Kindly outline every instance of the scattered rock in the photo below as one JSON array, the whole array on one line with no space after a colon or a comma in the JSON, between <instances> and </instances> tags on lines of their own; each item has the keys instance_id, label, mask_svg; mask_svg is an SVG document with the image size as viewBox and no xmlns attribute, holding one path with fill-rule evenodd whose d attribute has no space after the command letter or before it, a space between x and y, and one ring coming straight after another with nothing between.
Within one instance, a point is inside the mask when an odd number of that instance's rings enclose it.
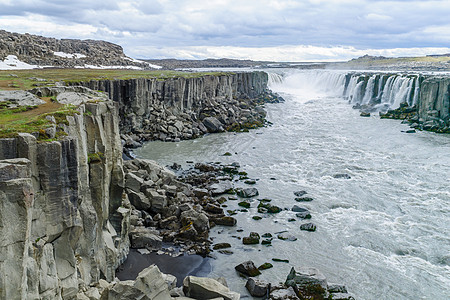
<instances>
[{"instance_id":1,"label":"scattered rock","mask_svg":"<svg viewBox=\"0 0 450 300\"><path fill-rule=\"evenodd\" d=\"M305 208L303 208L296 206L295 206L291 209L295 212L297 212L296 215L299 218L306 219L310 219L311 217L310 211Z\"/></svg>"},{"instance_id":2,"label":"scattered rock","mask_svg":"<svg viewBox=\"0 0 450 300\"><path fill-rule=\"evenodd\" d=\"M310 202L314 200L313 198L309 197L298 197L294 199L296 200L294 201L301 202Z\"/></svg>"},{"instance_id":3,"label":"scattered rock","mask_svg":"<svg viewBox=\"0 0 450 300\"><path fill-rule=\"evenodd\" d=\"M224 249L227 248L231 248L231 245L228 243L217 243L219 244L215 244L213 247L214 250Z\"/></svg>"},{"instance_id":4,"label":"scattered rock","mask_svg":"<svg viewBox=\"0 0 450 300\"><path fill-rule=\"evenodd\" d=\"M292 235L285 232L286 233L282 233L278 235L278 238L282 240L296 241L297 239L296 237Z\"/></svg>"},{"instance_id":5,"label":"scattered rock","mask_svg":"<svg viewBox=\"0 0 450 300\"><path fill-rule=\"evenodd\" d=\"M286 259L272 258L272 261L277 262L282 262L289 263L289 260Z\"/></svg>"},{"instance_id":6,"label":"scattered rock","mask_svg":"<svg viewBox=\"0 0 450 300\"><path fill-rule=\"evenodd\" d=\"M342 173L337 174L333 175L333 178L340 179L351 179L351 176L348 174Z\"/></svg>"},{"instance_id":7,"label":"scattered rock","mask_svg":"<svg viewBox=\"0 0 450 300\"><path fill-rule=\"evenodd\" d=\"M259 216L253 216L252 219L256 220L260 220L263 218Z\"/></svg>"},{"instance_id":8,"label":"scattered rock","mask_svg":"<svg viewBox=\"0 0 450 300\"><path fill-rule=\"evenodd\" d=\"M299 191L295 191L294 194L296 197L301 197L305 195L306 193L307 195L307 192L303 190Z\"/></svg>"},{"instance_id":9,"label":"scattered rock","mask_svg":"<svg viewBox=\"0 0 450 300\"><path fill-rule=\"evenodd\" d=\"M239 202L238 205L245 208L250 208L250 203L245 201L241 201L243 202Z\"/></svg>"},{"instance_id":10,"label":"scattered rock","mask_svg":"<svg viewBox=\"0 0 450 300\"><path fill-rule=\"evenodd\" d=\"M235 267L236 271L248 276L253 277L261 274L261 273L252 261L246 261L240 264Z\"/></svg>"},{"instance_id":11,"label":"scattered rock","mask_svg":"<svg viewBox=\"0 0 450 300\"><path fill-rule=\"evenodd\" d=\"M265 270L273 267L274 266L270 263L267 262L258 267L259 270Z\"/></svg>"},{"instance_id":12,"label":"scattered rock","mask_svg":"<svg viewBox=\"0 0 450 300\"><path fill-rule=\"evenodd\" d=\"M235 226L237 222L238 221L234 218L229 216L223 216L225 217L217 218L213 219L214 223L218 225L229 226Z\"/></svg>"},{"instance_id":13,"label":"scattered rock","mask_svg":"<svg viewBox=\"0 0 450 300\"><path fill-rule=\"evenodd\" d=\"M269 283L265 281L257 279L255 279L250 277L250 279L249 277L245 286L251 295L255 297L261 297L265 296L268 292Z\"/></svg>"},{"instance_id":14,"label":"scattered rock","mask_svg":"<svg viewBox=\"0 0 450 300\"><path fill-rule=\"evenodd\" d=\"M239 196L243 198L249 198L254 197L259 195L259 193L257 189L255 188L245 188L237 190L238 197Z\"/></svg>"},{"instance_id":15,"label":"scattered rock","mask_svg":"<svg viewBox=\"0 0 450 300\"><path fill-rule=\"evenodd\" d=\"M228 287L224 286L223 284L216 280L211 278L206 278L191 276L187 276L183 282L183 291L186 296L196 299L203 300L217 298L222 298L226 300L236 300L240 299L240 294L230 291Z\"/></svg>"},{"instance_id":16,"label":"scattered rock","mask_svg":"<svg viewBox=\"0 0 450 300\"><path fill-rule=\"evenodd\" d=\"M315 225L312 223L304 223L306 224L302 224L300 227L301 230L314 232L316 229L316 225Z\"/></svg>"},{"instance_id":17,"label":"scattered rock","mask_svg":"<svg viewBox=\"0 0 450 300\"><path fill-rule=\"evenodd\" d=\"M250 237L245 237L241 240L244 242L242 243L247 245L250 244L259 244L260 238L259 234L255 232L251 232L249 236Z\"/></svg>"}]
</instances>

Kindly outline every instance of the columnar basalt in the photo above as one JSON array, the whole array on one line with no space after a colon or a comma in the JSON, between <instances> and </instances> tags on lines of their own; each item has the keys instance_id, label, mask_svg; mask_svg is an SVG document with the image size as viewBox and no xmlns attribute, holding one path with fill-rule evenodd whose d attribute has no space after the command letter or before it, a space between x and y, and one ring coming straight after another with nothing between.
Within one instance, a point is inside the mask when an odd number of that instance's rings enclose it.
<instances>
[{"instance_id":1,"label":"columnar basalt","mask_svg":"<svg viewBox=\"0 0 450 300\"><path fill-rule=\"evenodd\" d=\"M2 226L0 232L2 242L0 252L0 294L2 299L69 299L75 297L80 287L88 285L102 279L113 280L117 266L126 258L129 246L128 231L130 211L127 207L127 197L123 191L124 177L122 166L122 149L119 136L117 105L111 102L81 104L78 114L67 116L67 124L61 124L68 136L62 140L49 142L37 142L36 137L30 134L18 134L16 138L0 139L1 197L0 221ZM93 155L100 158L96 160L92 159Z\"/></svg>"},{"instance_id":2,"label":"columnar basalt","mask_svg":"<svg viewBox=\"0 0 450 300\"><path fill-rule=\"evenodd\" d=\"M125 80L104 80L76 83L72 84L86 86L94 90L99 90L107 92L111 99L119 103L121 119L120 126L123 137L129 147L136 141L156 140L175 141L194 138L209 132L218 132L226 130L238 130L260 126L264 123L265 111L258 105L268 101L279 101L277 97L270 94L267 89L268 74L263 72L252 72L248 73L234 73L219 75L206 75L192 78L186 77L179 77L162 81L155 78L149 79L144 78Z\"/></svg>"}]
</instances>

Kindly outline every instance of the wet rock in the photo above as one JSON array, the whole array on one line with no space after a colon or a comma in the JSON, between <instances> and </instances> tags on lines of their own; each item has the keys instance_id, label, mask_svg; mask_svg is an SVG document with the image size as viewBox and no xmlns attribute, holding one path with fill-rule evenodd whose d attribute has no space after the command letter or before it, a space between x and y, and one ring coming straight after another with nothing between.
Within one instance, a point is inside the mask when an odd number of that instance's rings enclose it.
<instances>
[{"instance_id":1,"label":"wet rock","mask_svg":"<svg viewBox=\"0 0 450 300\"><path fill-rule=\"evenodd\" d=\"M296 241L297 239L296 237L291 234L284 232L286 233L282 233L278 235L278 238L282 240Z\"/></svg>"},{"instance_id":2,"label":"wet rock","mask_svg":"<svg viewBox=\"0 0 450 300\"><path fill-rule=\"evenodd\" d=\"M267 238L271 238L272 236L272 234L270 233L264 233L262 236L262 237Z\"/></svg>"},{"instance_id":3,"label":"wet rock","mask_svg":"<svg viewBox=\"0 0 450 300\"><path fill-rule=\"evenodd\" d=\"M348 293L347 288L343 285L339 284L329 283L327 287L328 291L331 293Z\"/></svg>"},{"instance_id":4,"label":"wet rock","mask_svg":"<svg viewBox=\"0 0 450 300\"><path fill-rule=\"evenodd\" d=\"M215 196L227 193L231 190L233 189L232 183L228 180L224 181L220 181L219 183L215 183L210 186L209 189L211 192L213 196Z\"/></svg>"},{"instance_id":5,"label":"wet rock","mask_svg":"<svg viewBox=\"0 0 450 300\"><path fill-rule=\"evenodd\" d=\"M192 298L202 300L217 298L222 298L225 300L238 300L241 296L237 293L230 291L228 287L225 286L216 280L210 278L206 278L191 276L187 276L183 282L183 290L185 295Z\"/></svg>"},{"instance_id":6,"label":"wet rock","mask_svg":"<svg viewBox=\"0 0 450 300\"><path fill-rule=\"evenodd\" d=\"M351 179L351 176L348 174L342 173L337 174L333 175L333 178L340 179Z\"/></svg>"},{"instance_id":7,"label":"wet rock","mask_svg":"<svg viewBox=\"0 0 450 300\"><path fill-rule=\"evenodd\" d=\"M355 300L355 298L351 295L347 293L332 293L331 296L333 300Z\"/></svg>"},{"instance_id":8,"label":"wet rock","mask_svg":"<svg viewBox=\"0 0 450 300\"><path fill-rule=\"evenodd\" d=\"M251 179L249 180L245 180L244 183L250 185L256 184L256 180Z\"/></svg>"},{"instance_id":9,"label":"wet rock","mask_svg":"<svg viewBox=\"0 0 450 300\"><path fill-rule=\"evenodd\" d=\"M270 263L267 262L258 267L259 270L265 270L273 267L274 266Z\"/></svg>"},{"instance_id":10,"label":"wet rock","mask_svg":"<svg viewBox=\"0 0 450 300\"><path fill-rule=\"evenodd\" d=\"M252 278L250 277L247 281L246 285L245 286L251 295L255 297L262 297L266 295L268 291L269 283L265 281L257 279Z\"/></svg>"},{"instance_id":11,"label":"wet rock","mask_svg":"<svg viewBox=\"0 0 450 300\"><path fill-rule=\"evenodd\" d=\"M253 216L252 219L256 220L260 220L263 218L259 216Z\"/></svg>"},{"instance_id":12,"label":"wet rock","mask_svg":"<svg viewBox=\"0 0 450 300\"><path fill-rule=\"evenodd\" d=\"M261 242L262 245L266 245L267 246L271 245L273 239L271 238L267 238L269 239L263 239Z\"/></svg>"},{"instance_id":13,"label":"wet rock","mask_svg":"<svg viewBox=\"0 0 450 300\"><path fill-rule=\"evenodd\" d=\"M289 260L286 259L272 258L272 261L277 262L282 262L289 263Z\"/></svg>"},{"instance_id":14,"label":"wet rock","mask_svg":"<svg viewBox=\"0 0 450 300\"><path fill-rule=\"evenodd\" d=\"M224 130L222 124L217 118L213 117L208 117L204 119L203 118L202 124L207 128L208 132L214 133L217 132L223 132Z\"/></svg>"},{"instance_id":15,"label":"wet rock","mask_svg":"<svg viewBox=\"0 0 450 300\"><path fill-rule=\"evenodd\" d=\"M217 214L221 214L223 213L223 209L220 207L209 203L205 206L204 210L211 213Z\"/></svg>"},{"instance_id":16,"label":"wet rock","mask_svg":"<svg viewBox=\"0 0 450 300\"><path fill-rule=\"evenodd\" d=\"M218 250L222 249L231 248L231 245L228 243L217 243L219 244L215 244L213 247L214 250Z\"/></svg>"},{"instance_id":17,"label":"wet rock","mask_svg":"<svg viewBox=\"0 0 450 300\"><path fill-rule=\"evenodd\" d=\"M245 208L250 208L250 203L245 201L241 201L243 202L239 202L238 205Z\"/></svg>"},{"instance_id":18,"label":"wet rock","mask_svg":"<svg viewBox=\"0 0 450 300\"><path fill-rule=\"evenodd\" d=\"M237 194L241 197L245 198L249 198L254 197L259 195L259 193L257 189L255 188L245 188L237 190Z\"/></svg>"},{"instance_id":19,"label":"wet rock","mask_svg":"<svg viewBox=\"0 0 450 300\"><path fill-rule=\"evenodd\" d=\"M361 112L360 115L362 117L370 117L371 114L368 112Z\"/></svg>"},{"instance_id":20,"label":"wet rock","mask_svg":"<svg viewBox=\"0 0 450 300\"><path fill-rule=\"evenodd\" d=\"M246 261L240 264L235 267L235 270L245 275L252 277L260 275L261 273L252 261Z\"/></svg>"},{"instance_id":21,"label":"wet rock","mask_svg":"<svg viewBox=\"0 0 450 300\"><path fill-rule=\"evenodd\" d=\"M327 288L327 282L326 278L318 269L309 267L292 267L287 277L286 284L288 286L292 286L294 283L299 289L303 289L305 287L318 285L325 289Z\"/></svg>"},{"instance_id":22,"label":"wet rock","mask_svg":"<svg viewBox=\"0 0 450 300\"><path fill-rule=\"evenodd\" d=\"M294 194L296 197L301 197L305 195L306 193L307 195L307 192L303 190L299 190L301 191L295 191Z\"/></svg>"},{"instance_id":23,"label":"wet rock","mask_svg":"<svg viewBox=\"0 0 450 300\"><path fill-rule=\"evenodd\" d=\"M310 211L305 208L301 208L297 206L294 206L293 209L294 212L297 212L296 215L299 218L306 219L310 219L311 217Z\"/></svg>"},{"instance_id":24,"label":"wet rock","mask_svg":"<svg viewBox=\"0 0 450 300\"><path fill-rule=\"evenodd\" d=\"M229 226L235 226L237 222L238 221L234 218L229 216L223 216L225 217L217 218L213 219L214 223L218 225Z\"/></svg>"},{"instance_id":25,"label":"wet rock","mask_svg":"<svg viewBox=\"0 0 450 300\"><path fill-rule=\"evenodd\" d=\"M270 295L269 299L274 300L297 300L299 299L297 295L292 287L287 287L289 288L281 289L277 289L271 292Z\"/></svg>"},{"instance_id":26,"label":"wet rock","mask_svg":"<svg viewBox=\"0 0 450 300\"><path fill-rule=\"evenodd\" d=\"M300 202L310 202L314 200L313 198L309 197L297 197L296 196L295 201Z\"/></svg>"},{"instance_id":27,"label":"wet rock","mask_svg":"<svg viewBox=\"0 0 450 300\"><path fill-rule=\"evenodd\" d=\"M315 225L312 223L304 223L306 224L302 224L300 227L301 230L314 232L316 229L316 225Z\"/></svg>"}]
</instances>

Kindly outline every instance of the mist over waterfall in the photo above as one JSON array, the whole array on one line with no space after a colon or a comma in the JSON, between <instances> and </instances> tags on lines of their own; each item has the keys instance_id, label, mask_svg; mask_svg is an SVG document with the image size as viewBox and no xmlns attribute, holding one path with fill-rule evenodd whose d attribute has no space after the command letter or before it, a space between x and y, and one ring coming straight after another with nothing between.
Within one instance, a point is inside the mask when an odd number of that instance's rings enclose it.
<instances>
[{"instance_id":1,"label":"mist over waterfall","mask_svg":"<svg viewBox=\"0 0 450 300\"><path fill-rule=\"evenodd\" d=\"M269 87L276 91L282 83L284 89L298 89L322 93L327 96L343 97L349 101L352 105L374 111L385 111L398 108L400 104L405 103L411 107L417 104L420 88L420 84L423 80L423 76L418 74L404 74L390 73L382 74L360 73L340 71L316 70L300 71L290 70L280 74L269 72Z\"/></svg>"}]
</instances>

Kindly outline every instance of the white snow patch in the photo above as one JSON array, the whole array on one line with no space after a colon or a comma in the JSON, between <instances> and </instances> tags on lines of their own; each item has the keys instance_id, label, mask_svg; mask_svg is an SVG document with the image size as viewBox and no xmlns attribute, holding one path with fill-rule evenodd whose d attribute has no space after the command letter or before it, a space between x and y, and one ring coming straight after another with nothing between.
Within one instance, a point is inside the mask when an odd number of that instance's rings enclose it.
<instances>
[{"instance_id":1,"label":"white snow patch","mask_svg":"<svg viewBox=\"0 0 450 300\"><path fill-rule=\"evenodd\" d=\"M74 59L85 58L86 56L86 55L78 53L69 54L64 52L56 52L52 53L56 56L57 56L65 58L76 58Z\"/></svg>"},{"instance_id":2,"label":"white snow patch","mask_svg":"<svg viewBox=\"0 0 450 300\"><path fill-rule=\"evenodd\" d=\"M124 59L138 63L142 63L146 64L150 67L156 69L160 69L163 67L158 65L153 64L140 60L128 57L124 57Z\"/></svg>"},{"instance_id":3,"label":"white snow patch","mask_svg":"<svg viewBox=\"0 0 450 300\"><path fill-rule=\"evenodd\" d=\"M10 70L25 69L29 69L42 68L39 66L35 65L31 65L21 61L14 55L8 55L2 62L0 59L0 70Z\"/></svg>"}]
</instances>

